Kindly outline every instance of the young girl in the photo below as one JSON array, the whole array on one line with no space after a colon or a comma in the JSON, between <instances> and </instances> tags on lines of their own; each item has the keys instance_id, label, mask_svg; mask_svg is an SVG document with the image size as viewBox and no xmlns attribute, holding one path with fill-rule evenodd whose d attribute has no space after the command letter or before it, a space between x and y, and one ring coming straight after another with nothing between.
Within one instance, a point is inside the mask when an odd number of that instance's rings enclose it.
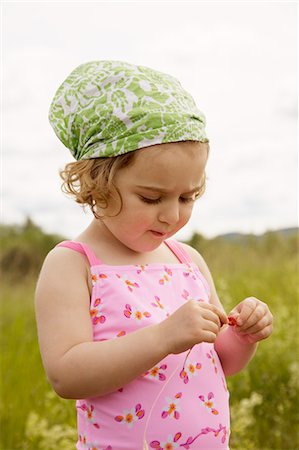
<instances>
[{"instance_id":1,"label":"young girl","mask_svg":"<svg viewBox=\"0 0 299 450\"><path fill-rule=\"evenodd\" d=\"M209 149L204 116L196 107L192 98L174 77L147 68L117 61L94 61L77 67L58 89L50 108L50 121L58 137L71 151L77 161L69 163L61 173L65 191L73 195L78 203L91 206L94 217L87 229L74 240L61 242L47 256L38 281L36 293L36 312L40 347L44 366L49 380L58 395L67 399L77 399L78 431L77 449L120 450L167 449L228 449L230 432L228 394L225 376L235 374L245 367L254 354L258 342L272 333L272 316L266 304L252 296L237 304L228 318L218 298L210 272L204 260L195 249L170 238L189 221L195 200L204 192L205 170Z\"/></svg>"}]
</instances>

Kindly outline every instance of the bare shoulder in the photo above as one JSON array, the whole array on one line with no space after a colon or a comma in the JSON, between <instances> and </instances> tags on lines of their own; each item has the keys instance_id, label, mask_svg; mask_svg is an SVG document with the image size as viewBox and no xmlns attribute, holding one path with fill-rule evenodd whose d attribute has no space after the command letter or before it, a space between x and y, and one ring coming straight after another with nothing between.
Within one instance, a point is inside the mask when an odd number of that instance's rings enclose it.
<instances>
[{"instance_id":1,"label":"bare shoulder","mask_svg":"<svg viewBox=\"0 0 299 450\"><path fill-rule=\"evenodd\" d=\"M55 261L55 264L61 262L62 265L67 259L69 261L67 262L72 262L76 263L76 261L84 261L84 256L83 254L71 249L68 247L61 246L57 246L52 249L48 254L45 259L45 263Z\"/></svg>"},{"instance_id":2,"label":"bare shoulder","mask_svg":"<svg viewBox=\"0 0 299 450\"><path fill-rule=\"evenodd\" d=\"M42 283L51 284L54 282L58 284L64 282L65 285L71 279L73 283L77 279L79 279L81 283L83 279L89 285L90 273L88 263L86 258L80 253L65 247L56 247L49 252L44 261L39 277L37 287Z\"/></svg>"},{"instance_id":3,"label":"bare shoulder","mask_svg":"<svg viewBox=\"0 0 299 450\"><path fill-rule=\"evenodd\" d=\"M46 257L37 283L35 295L35 309L39 341L42 357L46 371L50 380L54 380L58 362L63 354L74 345L92 340L92 330L89 311L90 301L90 293L88 287L88 266L83 255L66 248L54 248Z\"/></svg>"},{"instance_id":4,"label":"bare shoulder","mask_svg":"<svg viewBox=\"0 0 299 450\"><path fill-rule=\"evenodd\" d=\"M35 303L37 315L47 313L51 314L56 310L69 309L71 317L71 311L80 308L88 309L90 302L89 282L90 276L89 268L84 256L81 254L68 248L56 247L48 253L43 264L36 287L35 298Z\"/></svg>"},{"instance_id":5,"label":"bare shoulder","mask_svg":"<svg viewBox=\"0 0 299 450\"><path fill-rule=\"evenodd\" d=\"M212 275L207 264L204 259L202 255L195 249L189 245L184 243L181 243L181 244L185 250L190 256L195 264L196 264L208 283L209 285L211 294L210 299L211 303L213 303L224 311L224 309L219 299L215 286Z\"/></svg>"},{"instance_id":6,"label":"bare shoulder","mask_svg":"<svg viewBox=\"0 0 299 450\"><path fill-rule=\"evenodd\" d=\"M192 259L193 259L194 263L196 263L200 269L204 268L205 270L207 267L207 265L204 259L200 253L195 249L189 245L181 242L180 243L184 248Z\"/></svg>"}]
</instances>

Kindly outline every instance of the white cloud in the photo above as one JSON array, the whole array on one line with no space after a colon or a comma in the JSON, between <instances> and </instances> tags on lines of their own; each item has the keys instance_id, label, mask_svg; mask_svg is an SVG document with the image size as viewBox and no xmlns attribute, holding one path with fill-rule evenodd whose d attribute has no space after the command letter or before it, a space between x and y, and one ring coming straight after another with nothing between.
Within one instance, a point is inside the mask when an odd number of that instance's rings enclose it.
<instances>
[{"instance_id":1,"label":"white cloud","mask_svg":"<svg viewBox=\"0 0 299 450\"><path fill-rule=\"evenodd\" d=\"M207 118L207 131L211 141L211 153L208 168L209 181L207 193L196 207L190 224L181 232L181 236L188 236L193 229L209 236L233 230L261 232L268 228L292 225L296 224L296 172L294 165L296 158L296 5L289 3L183 3L87 3L33 3L4 4L3 21L4 28L3 51L3 153L5 208L5 221L19 221L24 214L29 214L49 231L57 231L74 237L89 220L79 208L61 195L58 169L73 158L53 134L47 118L50 102L58 86L77 65L92 59L118 59L149 66L176 75L185 88L190 91Z\"/></svg>"}]
</instances>

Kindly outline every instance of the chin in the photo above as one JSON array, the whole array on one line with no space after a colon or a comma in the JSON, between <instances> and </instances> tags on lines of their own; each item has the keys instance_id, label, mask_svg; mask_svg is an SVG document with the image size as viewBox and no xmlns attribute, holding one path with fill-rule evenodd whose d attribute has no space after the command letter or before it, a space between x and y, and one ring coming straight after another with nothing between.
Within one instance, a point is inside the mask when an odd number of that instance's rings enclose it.
<instances>
[{"instance_id":1,"label":"chin","mask_svg":"<svg viewBox=\"0 0 299 450\"><path fill-rule=\"evenodd\" d=\"M128 248L137 253L143 253L150 252L155 250L161 245L163 241L162 240L159 242L154 242L144 243L140 243L138 246L138 243L134 243L130 244L131 243L126 244L124 243Z\"/></svg>"}]
</instances>

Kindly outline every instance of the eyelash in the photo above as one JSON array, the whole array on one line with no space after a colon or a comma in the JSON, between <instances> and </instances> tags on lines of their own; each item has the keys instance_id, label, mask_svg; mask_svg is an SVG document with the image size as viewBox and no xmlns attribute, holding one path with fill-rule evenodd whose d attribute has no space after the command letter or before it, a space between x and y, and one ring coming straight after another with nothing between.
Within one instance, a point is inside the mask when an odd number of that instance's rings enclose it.
<instances>
[{"instance_id":1,"label":"eyelash","mask_svg":"<svg viewBox=\"0 0 299 450\"><path fill-rule=\"evenodd\" d=\"M146 198L147 197L140 196L141 200L146 203L149 204L157 204L161 202L162 201L161 197L155 200ZM184 203L190 203L195 201L195 199L190 197L191 198L180 198L180 200Z\"/></svg>"}]
</instances>

